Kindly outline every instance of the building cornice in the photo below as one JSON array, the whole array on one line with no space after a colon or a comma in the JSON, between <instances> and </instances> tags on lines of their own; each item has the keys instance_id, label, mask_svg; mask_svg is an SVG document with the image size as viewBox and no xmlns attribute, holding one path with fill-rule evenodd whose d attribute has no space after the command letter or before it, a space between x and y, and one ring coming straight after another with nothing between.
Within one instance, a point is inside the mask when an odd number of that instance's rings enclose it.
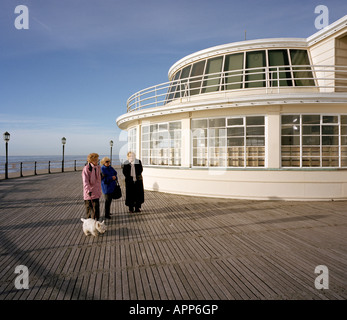
<instances>
[{"instance_id":1,"label":"building cornice","mask_svg":"<svg viewBox=\"0 0 347 320\"><path fill-rule=\"evenodd\" d=\"M335 34L347 26L347 15L343 17L331 24L307 38L307 43L309 47L325 39L334 34Z\"/></svg>"},{"instance_id":2,"label":"building cornice","mask_svg":"<svg viewBox=\"0 0 347 320\"><path fill-rule=\"evenodd\" d=\"M234 108L258 106L285 105L289 104L293 105L302 104L347 104L347 93L292 93L288 94L257 95L244 97L232 97L199 101L181 103L166 105L159 107L150 108L129 112L118 117L116 121L119 128L123 129L127 129L127 123L148 118L166 115L205 110L209 110L227 108Z\"/></svg>"}]
</instances>

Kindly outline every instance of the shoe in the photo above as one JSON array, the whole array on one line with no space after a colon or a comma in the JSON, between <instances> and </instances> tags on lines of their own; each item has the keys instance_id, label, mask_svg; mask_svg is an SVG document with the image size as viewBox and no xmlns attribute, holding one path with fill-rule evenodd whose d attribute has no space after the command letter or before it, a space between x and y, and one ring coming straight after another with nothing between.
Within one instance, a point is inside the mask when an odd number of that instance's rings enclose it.
<instances>
[{"instance_id":1,"label":"shoe","mask_svg":"<svg viewBox=\"0 0 347 320\"><path fill-rule=\"evenodd\" d=\"M111 219L111 217L109 216L105 216L106 219Z\"/></svg>"},{"instance_id":2,"label":"shoe","mask_svg":"<svg viewBox=\"0 0 347 320\"><path fill-rule=\"evenodd\" d=\"M133 209L129 209L129 213L134 213L134 210Z\"/></svg>"},{"instance_id":3,"label":"shoe","mask_svg":"<svg viewBox=\"0 0 347 320\"><path fill-rule=\"evenodd\" d=\"M135 212L141 212L141 209L137 208L136 207Z\"/></svg>"}]
</instances>

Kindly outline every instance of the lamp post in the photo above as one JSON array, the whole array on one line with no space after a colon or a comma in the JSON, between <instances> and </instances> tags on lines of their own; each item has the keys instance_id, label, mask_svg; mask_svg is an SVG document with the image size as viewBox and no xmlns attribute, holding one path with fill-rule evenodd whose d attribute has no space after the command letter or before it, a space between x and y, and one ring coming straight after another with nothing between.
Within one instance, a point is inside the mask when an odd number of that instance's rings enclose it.
<instances>
[{"instance_id":1,"label":"lamp post","mask_svg":"<svg viewBox=\"0 0 347 320\"><path fill-rule=\"evenodd\" d=\"M4 141L5 141L6 150L6 154L5 171L5 179L8 179L8 142L10 139L10 135L7 131L3 134Z\"/></svg>"},{"instance_id":2,"label":"lamp post","mask_svg":"<svg viewBox=\"0 0 347 320\"><path fill-rule=\"evenodd\" d=\"M111 163L110 163L112 166L112 154L113 140L110 140L110 159Z\"/></svg>"},{"instance_id":3,"label":"lamp post","mask_svg":"<svg viewBox=\"0 0 347 320\"><path fill-rule=\"evenodd\" d=\"M64 136L61 140L62 144L62 172L64 172L64 153L65 149L66 139Z\"/></svg>"}]
</instances>

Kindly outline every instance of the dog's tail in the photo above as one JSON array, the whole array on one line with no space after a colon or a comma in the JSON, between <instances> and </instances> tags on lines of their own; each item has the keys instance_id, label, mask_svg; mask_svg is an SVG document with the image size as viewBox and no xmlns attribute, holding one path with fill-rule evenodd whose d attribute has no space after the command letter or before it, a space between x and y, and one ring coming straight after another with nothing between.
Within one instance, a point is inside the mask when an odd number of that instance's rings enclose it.
<instances>
[{"instance_id":1,"label":"dog's tail","mask_svg":"<svg viewBox=\"0 0 347 320\"><path fill-rule=\"evenodd\" d=\"M81 218L81 221L84 222L86 220L83 218Z\"/></svg>"}]
</instances>

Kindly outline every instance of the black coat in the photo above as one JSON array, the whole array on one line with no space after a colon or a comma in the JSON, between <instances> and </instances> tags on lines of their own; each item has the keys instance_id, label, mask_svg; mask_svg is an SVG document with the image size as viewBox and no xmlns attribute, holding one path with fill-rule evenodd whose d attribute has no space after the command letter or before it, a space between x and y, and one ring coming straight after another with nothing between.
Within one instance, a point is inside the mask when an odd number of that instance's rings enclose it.
<instances>
[{"instance_id":1,"label":"black coat","mask_svg":"<svg viewBox=\"0 0 347 320\"><path fill-rule=\"evenodd\" d=\"M126 192L126 196L125 205L132 207L144 203L144 191L142 175L143 168L140 160L136 159L135 162L136 181L135 184L131 175L131 166L130 161L126 160L123 165L123 173L125 177Z\"/></svg>"}]
</instances>

